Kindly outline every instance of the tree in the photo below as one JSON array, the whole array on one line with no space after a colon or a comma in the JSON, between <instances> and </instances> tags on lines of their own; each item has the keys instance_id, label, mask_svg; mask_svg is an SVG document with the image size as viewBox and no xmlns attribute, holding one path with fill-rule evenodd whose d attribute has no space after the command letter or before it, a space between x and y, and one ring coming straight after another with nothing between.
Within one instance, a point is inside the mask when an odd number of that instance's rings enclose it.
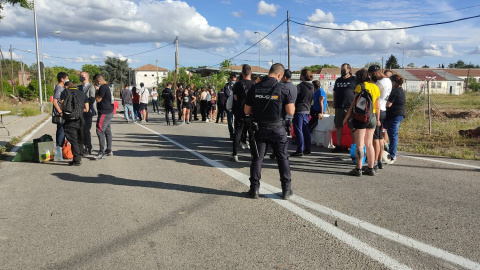
<instances>
[{"instance_id":1,"label":"tree","mask_svg":"<svg viewBox=\"0 0 480 270\"><path fill-rule=\"evenodd\" d=\"M328 64L325 64L321 65L317 65L307 66L302 69L308 69L313 72L317 71L323 68L338 68L337 66Z\"/></svg>"},{"instance_id":2,"label":"tree","mask_svg":"<svg viewBox=\"0 0 480 270\"><path fill-rule=\"evenodd\" d=\"M406 66L410 68L415 68L415 64L414 63L410 63Z\"/></svg>"},{"instance_id":3,"label":"tree","mask_svg":"<svg viewBox=\"0 0 480 270\"><path fill-rule=\"evenodd\" d=\"M464 69L471 68L480 68L479 64L475 65L470 62L471 63L467 64L462 60L459 60L455 63L451 63L447 66L450 68Z\"/></svg>"},{"instance_id":4,"label":"tree","mask_svg":"<svg viewBox=\"0 0 480 270\"><path fill-rule=\"evenodd\" d=\"M0 11L3 10L3 6L6 2L7 3L14 5L18 4L22 7L24 8L31 9L33 8L33 2L32 2L25 0L0 0ZM4 18L1 15L0 14L0 19Z\"/></svg>"},{"instance_id":5,"label":"tree","mask_svg":"<svg viewBox=\"0 0 480 270\"><path fill-rule=\"evenodd\" d=\"M398 61L396 57L392 54L388 59L386 62L385 67L389 69L397 69L402 68L398 65Z\"/></svg>"},{"instance_id":6,"label":"tree","mask_svg":"<svg viewBox=\"0 0 480 270\"><path fill-rule=\"evenodd\" d=\"M377 65L380 66L382 65L378 62L369 62L365 64L365 68L367 68L373 65Z\"/></svg>"},{"instance_id":7,"label":"tree","mask_svg":"<svg viewBox=\"0 0 480 270\"><path fill-rule=\"evenodd\" d=\"M123 88L124 84L128 83L128 77L130 70L127 59L123 60L115 57L108 57L105 61L105 65L100 67L102 75L108 83L113 84L115 89L119 90Z\"/></svg>"},{"instance_id":8,"label":"tree","mask_svg":"<svg viewBox=\"0 0 480 270\"><path fill-rule=\"evenodd\" d=\"M470 77L468 83L468 88L474 92L476 92L480 91L480 83L478 82L477 82L476 78L474 78Z\"/></svg>"},{"instance_id":9,"label":"tree","mask_svg":"<svg viewBox=\"0 0 480 270\"><path fill-rule=\"evenodd\" d=\"M427 65L423 65L425 66L422 66L422 68L431 68Z\"/></svg>"},{"instance_id":10,"label":"tree","mask_svg":"<svg viewBox=\"0 0 480 270\"><path fill-rule=\"evenodd\" d=\"M234 65L234 64L231 60L225 59L221 64L221 68L224 69Z\"/></svg>"},{"instance_id":11,"label":"tree","mask_svg":"<svg viewBox=\"0 0 480 270\"><path fill-rule=\"evenodd\" d=\"M87 64L83 65L81 70L85 72L89 73L89 74L91 78L96 74L101 74L101 70L99 66L97 65L96 65Z\"/></svg>"}]
</instances>

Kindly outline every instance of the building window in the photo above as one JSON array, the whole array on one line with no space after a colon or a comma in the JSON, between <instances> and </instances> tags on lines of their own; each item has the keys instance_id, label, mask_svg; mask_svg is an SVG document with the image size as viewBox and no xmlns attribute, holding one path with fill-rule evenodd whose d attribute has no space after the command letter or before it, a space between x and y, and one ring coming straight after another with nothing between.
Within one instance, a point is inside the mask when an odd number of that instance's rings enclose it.
<instances>
[{"instance_id":1,"label":"building window","mask_svg":"<svg viewBox=\"0 0 480 270\"><path fill-rule=\"evenodd\" d=\"M435 82L431 82L431 88L434 89L435 89L436 83Z\"/></svg>"},{"instance_id":2,"label":"building window","mask_svg":"<svg viewBox=\"0 0 480 270\"><path fill-rule=\"evenodd\" d=\"M459 82L457 82L457 86L461 86L461 83Z\"/></svg>"},{"instance_id":3,"label":"building window","mask_svg":"<svg viewBox=\"0 0 480 270\"><path fill-rule=\"evenodd\" d=\"M154 77L154 74L152 74L152 77Z\"/></svg>"},{"instance_id":4,"label":"building window","mask_svg":"<svg viewBox=\"0 0 480 270\"><path fill-rule=\"evenodd\" d=\"M144 74L145 77L147 77L147 74Z\"/></svg>"},{"instance_id":5,"label":"building window","mask_svg":"<svg viewBox=\"0 0 480 270\"><path fill-rule=\"evenodd\" d=\"M442 88L442 86L441 82L437 82L437 87L438 89Z\"/></svg>"}]
</instances>

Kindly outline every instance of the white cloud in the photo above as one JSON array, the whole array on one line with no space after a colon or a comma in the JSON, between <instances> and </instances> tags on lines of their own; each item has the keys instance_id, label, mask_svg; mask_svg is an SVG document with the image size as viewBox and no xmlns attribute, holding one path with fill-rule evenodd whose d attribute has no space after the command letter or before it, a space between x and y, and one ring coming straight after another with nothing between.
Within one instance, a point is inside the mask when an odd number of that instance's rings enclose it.
<instances>
[{"instance_id":1,"label":"white cloud","mask_svg":"<svg viewBox=\"0 0 480 270\"><path fill-rule=\"evenodd\" d=\"M312 41L302 37L291 36L290 38L291 38L292 45L295 55L302 57L312 57L329 56L333 55L333 54L326 51L325 47L321 44L317 44Z\"/></svg>"},{"instance_id":2,"label":"white cloud","mask_svg":"<svg viewBox=\"0 0 480 270\"><path fill-rule=\"evenodd\" d=\"M245 32L244 30L244 37L246 41L245 45L248 46L258 42L260 39L264 37L268 33L262 32L258 32L261 34L255 34L255 32L246 30ZM272 42L273 41L265 37L260 43L261 48L261 52L266 53L274 53L279 48ZM257 47L258 49L258 44Z\"/></svg>"},{"instance_id":3,"label":"white cloud","mask_svg":"<svg viewBox=\"0 0 480 270\"><path fill-rule=\"evenodd\" d=\"M320 9L316 9L315 13L308 17L308 21L313 22L332 22L334 21L334 17L332 13L330 12L327 14Z\"/></svg>"},{"instance_id":4,"label":"white cloud","mask_svg":"<svg viewBox=\"0 0 480 270\"><path fill-rule=\"evenodd\" d=\"M160 48L162 45L162 43L160 42L156 42L155 45L156 48Z\"/></svg>"},{"instance_id":5,"label":"white cloud","mask_svg":"<svg viewBox=\"0 0 480 270\"><path fill-rule=\"evenodd\" d=\"M133 61L132 59L128 58L127 58L121 54L115 54L114 52L110 51L106 50L108 51L103 51L103 55L105 58L108 57L114 57L118 58L123 61L126 60L127 60L128 63L132 63Z\"/></svg>"},{"instance_id":6,"label":"white cloud","mask_svg":"<svg viewBox=\"0 0 480 270\"><path fill-rule=\"evenodd\" d=\"M405 53L409 56L413 57L432 56L441 56L442 52L437 46L421 40L418 36L410 35L404 30L378 31L365 31L361 32L341 31L337 31L307 27L304 27L301 34L310 38L316 44L322 44L327 53L338 54L367 54L376 55L388 53L397 53L402 51L402 47L396 43L401 43L405 44ZM318 9L308 19L307 24L330 28L357 30L384 28L394 28L399 26L387 21L382 21L374 23L368 23L357 20L351 22L347 24L335 24L332 13L326 14L322 10Z\"/></svg>"},{"instance_id":7,"label":"white cloud","mask_svg":"<svg viewBox=\"0 0 480 270\"><path fill-rule=\"evenodd\" d=\"M233 14L234 17L240 18L244 16L244 12L240 11L234 11Z\"/></svg>"},{"instance_id":8,"label":"white cloud","mask_svg":"<svg viewBox=\"0 0 480 270\"><path fill-rule=\"evenodd\" d=\"M444 50L446 54L446 56L451 57L456 56L454 55L459 55L459 53L455 51L452 44L447 44L449 45L445 46Z\"/></svg>"},{"instance_id":9,"label":"white cloud","mask_svg":"<svg viewBox=\"0 0 480 270\"><path fill-rule=\"evenodd\" d=\"M231 5L232 4L231 1L221 1L222 4L227 5Z\"/></svg>"},{"instance_id":10,"label":"white cloud","mask_svg":"<svg viewBox=\"0 0 480 270\"><path fill-rule=\"evenodd\" d=\"M280 6L272 3L273 4L269 4L262 0L262 1L259 2L258 5L257 13L261 15L269 15L275 18L277 10L281 7Z\"/></svg>"},{"instance_id":11,"label":"white cloud","mask_svg":"<svg viewBox=\"0 0 480 270\"><path fill-rule=\"evenodd\" d=\"M143 0L87 0L83 1L47 0L36 0L38 24L43 26L39 35L61 29L61 35L55 37L67 40L95 44L124 44L154 42L172 43L177 35L182 42L186 42L195 46L206 47L213 44L219 44L223 45L232 44L238 35L234 30L228 27L223 29L209 25L208 21L192 6L183 1L165 0L161 1ZM24 9L17 6L6 5L2 13L3 18L1 23L0 36L21 36L28 37L33 35L33 17L30 10ZM59 7L69 5L67 10L52 7Z\"/></svg>"},{"instance_id":12,"label":"white cloud","mask_svg":"<svg viewBox=\"0 0 480 270\"><path fill-rule=\"evenodd\" d=\"M480 45L477 46L477 47L467 53L470 55L480 54Z\"/></svg>"}]
</instances>

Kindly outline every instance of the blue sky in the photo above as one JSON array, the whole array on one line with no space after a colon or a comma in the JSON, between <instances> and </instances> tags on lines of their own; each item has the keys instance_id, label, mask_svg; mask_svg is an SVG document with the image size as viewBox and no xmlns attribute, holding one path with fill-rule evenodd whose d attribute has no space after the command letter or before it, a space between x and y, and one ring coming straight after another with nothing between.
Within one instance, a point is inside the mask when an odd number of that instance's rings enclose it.
<instances>
[{"instance_id":1,"label":"blue sky","mask_svg":"<svg viewBox=\"0 0 480 270\"><path fill-rule=\"evenodd\" d=\"M102 64L105 56L114 56L129 60L130 66L135 68L158 60L161 67L174 69L174 46L170 45L178 35L180 42L180 66L217 65L225 59L236 55L249 47L284 21L288 9L292 21L331 28L358 29L401 27L452 20L471 16L480 15L480 3L476 1L373 1L315 0L273 1L245 0L241 1L217 0L211 1L99 0L36 0L39 35L43 37L46 66L59 65L80 69L83 64ZM459 59L480 65L480 18L450 24L406 30L363 32L353 32L321 30L291 23L291 63L294 70L309 65L326 63L338 65L347 62L358 68L372 61L380 61L393 53L401 63L405 47L404 66L411 62L420 67L426 64L432 67L455 62ZM15 58L19 59L23 57L28 64L36 62L34 53L24 52L28 50L35 52L33 25L33 12L16 7L8 6L1 12L4 17L0 24L0 45L5 52L12 43ZM270 61L287 63L286 22L261 42L261 56L262 66L268 68ZM258 65L259 55L258 45L232 60L237 64ZM142 54L136 54L162 47L167 47ZM60 29L61 35L52 34Z\"/></svg>"}]
</instances>

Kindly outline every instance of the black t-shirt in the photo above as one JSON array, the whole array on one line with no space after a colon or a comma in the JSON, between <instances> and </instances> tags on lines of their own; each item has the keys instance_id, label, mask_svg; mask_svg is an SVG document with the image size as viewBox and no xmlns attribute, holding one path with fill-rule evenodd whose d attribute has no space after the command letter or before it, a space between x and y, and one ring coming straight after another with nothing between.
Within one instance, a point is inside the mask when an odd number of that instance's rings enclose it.
<instances>
[{"instance_id":1,"label":"black t-shirt","mask_svg":"<svg viewBox=\"0 0 480 270\"><path fill-rule=\"evenodd\" d=\"M386 114L386 119L391 119L397 116L405 116L405 107L406 99L404 91L401 87L396 87L398 88L393 88L389 96L388 101L392 103L392 107L387 107Z\"/></svg>"},{"instance_id":2,"label":"black t-shirt","mask_svg":"<svg viewBox=\"0 0 480 270\"><path fill-rule=\"evenodd\" d=\"M97 108L99 113L102 114L108 114L113 113L112 94L110 88L107 84L105 84L100 86L98 92L95 94L103 99L101 101L97 103Z\"/></svg>"},{"instance_id":3,"label":"black t-shirt","mask_svg":"<svg viewBox=\"0 0 480 270\"><path fill-rule=\"evenodd\" d=\"M237 100L234 99L233 105L233 109L236 117L243 117L245 116L244 112L244 108L245 100L247 96L247 94L250 89L254 84L254 82L250 80L240 80L242 81L236 83L233 87L232 92L233 90L233 95L237 95Z\"/></svg>"},{"instance_id":4,"label":"black t-shirt","mask_svg":"<svg viewBox=\"0 0 480 270\"><path fill-rule=\"evenodd\" d=\"M173 101L175 100L175 96L170 88L165 88L162 92L162 97L164 100L164 105L167 106L173 106Z\"/></svg>"},{"instance_id":5,"label":"black t-shirt","mask_svg":"<svg viewBox=\"0 0 480 270\"><path fill-rule=\"evenodd\" d=\"M182 101L183 105L191 104L193 100L193 96L192 93L185 94L185 92L183 92L182 95Z\"/></svg>"},{"instance_id":6,"label":"black t-shirt","mask_svg":"<svg viewBox=\"0 0 480 270\"><path fill-rule=\"evenodd\" d=\"M354 98L354 91L357 85L355 76L350 76L349 78L345 79L343 77L339 78L335 81L335 85L333 90L334 96L334 103L335 101L334 108L336 109L349 108Z\"/></svg>"},{"instance_id":7,"label":"black t-shirt","mask_svg":"<svg viewBox=\"0 0 480 270\"><path fill-rule=\"evenodd\" d=\"M60 101L64 101L67 97L68 95L72 93L76 95L81 105L85 106L85 104L88 104L88 98L85 93L81 90L79 90L76 88L71 88L63 90L60 97ZM83 108L82 106L82 112L83 110L84 106Z\"/></svg>"}]
</instances>

